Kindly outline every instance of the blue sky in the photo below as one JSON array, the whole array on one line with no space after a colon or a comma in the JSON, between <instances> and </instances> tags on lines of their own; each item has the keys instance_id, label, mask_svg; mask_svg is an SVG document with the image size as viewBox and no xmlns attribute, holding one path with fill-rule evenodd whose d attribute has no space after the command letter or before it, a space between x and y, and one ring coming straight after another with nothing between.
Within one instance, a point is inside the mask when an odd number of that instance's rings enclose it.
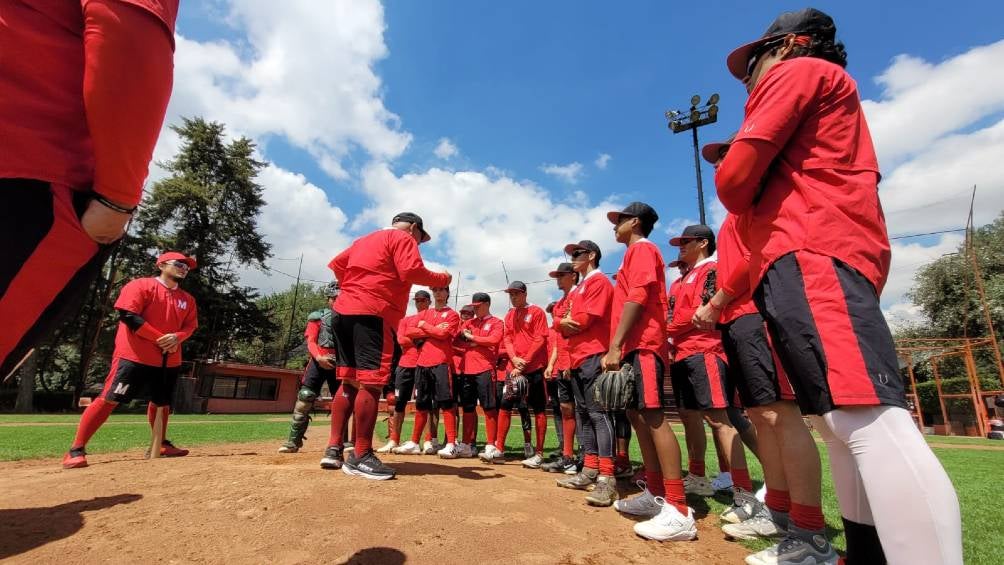
<instances>
[{"instance_id":1,"label":"blue sky","mask_svg":"<svg viewBox=\"0 0 1004 565\"><path fill-rule=\"evenodd\" d=\"M560 257L560 245L583 236L595 238L609 253L604 270L616 269L618 249L600 215L603 205L641 199L654 205L664 220L653 237L669 257L668 232L698 217L690 135L669 132L663 112L687 107L691 95L721 94L719 123L700 129L701 143L726 137L740 124L746 92L723 66L729 50L759 36L778 12L805 7L791 2L703 2L688 6L672 3L389 1L278 2L274 1L184 3L179 18L178 77L169 119L198 112L258 141L272 168L265 177L267 205L262 224L276 244L276 268L288 273L292 264L279 261L305 253L304 272L318 280L327 278L324 261L355 237L388 221L392 210L417 207L437 240L422 249L432 264L464 273L461 292L501 287L500 258L522 279L539 280ZM989 84L983 97L971 82L953 83L955 75L982 82L1000 71L999 46L977 58L982 71L966 63L967 53L1002 41L1000 3L868 2L818 2L813 5L833 15L849 54L849 71L857 80L866 106L891 196L884 206L907 210L912 202L931 214L889 214L892 235L959 227L965 220L965 187L981 182L982 223L998 213L1004 200L996 172L961 176L949 186L913 188L931 162L954 154L959 171L972 171L959 144L976 144L980 135L997 141L1004 101ZM883 303L907 312L903 293L916 267L958 244L950 235L902 241L895 291ZM283 227L296 219L296 210L316 212L324 237ZM248 273L246 280L266 290L288 286L288 278ZM705 198L714 201L713 174L704 168ZM165 133L157 156L170 155L173 144ZM955 103L977 110L954 112ZM914 125L931 120L948 125Z\"/></svg>"}]
</instances>

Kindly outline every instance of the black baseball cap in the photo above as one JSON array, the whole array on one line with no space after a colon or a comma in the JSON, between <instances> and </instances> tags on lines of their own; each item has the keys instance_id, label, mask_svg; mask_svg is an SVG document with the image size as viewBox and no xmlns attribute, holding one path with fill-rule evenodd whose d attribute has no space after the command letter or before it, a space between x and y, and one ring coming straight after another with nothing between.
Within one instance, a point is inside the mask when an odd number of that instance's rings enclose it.
<instances>
[{"instance_id":1,"label":"black baseball cap","mask_svg":"<svg viewBox=\"0 0 1004 565\"><path fill-rule=\"evenodd\" d=\"M564 251L568 256L573 256L576 251L580 250L584 250L592 252L596 254L596 262L599 263L602 255L600 248L596 243L590 240L582 240L577 243L569 243L564 247Z\"/></svg>"},{"instance_id":2,"label":"black baseball cap","mask_svg":"<svg viewBox=\"0 0 1004 565\"><path fill-rule=\"evenodd\" d=\"M563 274L569 274L575 272L571 264L567 262L562 262L557 266L556 270L550 272L549 275L550 278L556 278Z\"/></svg>"},{"instance_id":3,"label":"black baseball cap","mask_svg":"<svg viewBox=\"0 0 1004 565\"><path fill-rule=\"evenodd\" d=\"M765 45L789 34L804 35L810 35L823 40L834 41L836 34L836 27L833 19L822 11L812 8L806 8L798 11L782 13L774 20L760 38L737 48L730 53L727 58L727 66L732 75L742 81L747 77L747 65L752 56Z\"/></svg>"},{"instance_id":4,"label":"black baseball cap","mask_svg":"<svg viewBox=\"0 0 1004 565\"><path fill-rule=\"evenodd\" d=\"M705 225L690 225L685 228L680 236L672 238L669 242L671 246L678 247L687 240L698 239L707 239L712 246L715 244L715 236L713 230L709 227Z\"/></svg>"},{"instance_id":5,"label":"black baseball cap","mask_svg":"<svg viewBox=\"0 0 1004 565\"><path fill-rule=\"evenodd\" d=\"M732 143L738 132L734 132L725 142L717 142L709 143L702 147L701 154L705 160L713 165L719 160L722 150L728 148Z\"/></svg>"},{"instance_id":6,"label":"black baseball cap","mask_svg":"<svg viewBox=\"0 0 1004 565\"><path fill-rule=\"evenodd\" d=\"M527 288L525 284L521 281L512 281L508 286L505 292L509 293L518 292L527 292Z\"/></svg>"},{"instance_id":7,"label":"black baseball cap","mask_svg":"<svg viewBox=\"0 0 1004 565\"><path fill-rule=\"evenodd\" d=\"M431 241L431 236L424 230L422 218L416 214L411 212L401 212L394 216L391 223L404 222L415 224L416 223L422 235L421 243Z\"/></svg>"},{"instance_id":8,"label":"black baseball cap","mask_svg":"<svg viewBox=\"0 0 1004 565\"><path fill-rule=\"evenodd\" d=\"M647 204L635 201L629 204L622 211L611 211L607 213L607 217L610 222L614 224L618 223L621 216L637 217L644 223L652 227L658 221L659 217L655 210Z\"/></svg>"},{"instance_id":9,"label":"black baseball cap","mask_svg":"<svg viewBox=\"0 0 1004 565\"><path fill-rule=\"evenodd\" d=\"M490 304L491 302L490 296L486 293L482 292L478 292L473 294L470 306L472 306L485 303Z\"/></svg>"},{"instance_id":10,"label":"black baseball cap","mask_svg":"<svg viewBox=\"0 0 1004 565\"><path fill-rule=\"evenodd\" d=\"M423 298L427 300L431 300L431 297L430 293L424 290L418 290L420 291L416 291L414 295L414 299Z\"/></svg>"}]
</instances>

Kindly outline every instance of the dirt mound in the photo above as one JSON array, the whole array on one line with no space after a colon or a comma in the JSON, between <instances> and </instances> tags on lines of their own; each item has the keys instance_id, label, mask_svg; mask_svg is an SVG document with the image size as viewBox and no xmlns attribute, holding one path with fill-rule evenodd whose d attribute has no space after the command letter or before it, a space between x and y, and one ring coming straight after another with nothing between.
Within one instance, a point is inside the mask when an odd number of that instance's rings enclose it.
<instances>
[{"instance_id":1,"label":"dirt mound","mask_svg":"<svg viewBox=\"0 0 1004 565\"><path fill-rule=\"evenodd\" d=\"M186 458L144 461L141 451L90 456L91 467L64 472L55 459L0 463L0 561L44 563L297 563L495 563L502 562L584 564L677 562L740 563L747 552L740 545L723 540L716 515L699 519L699 541L663 544L645 541L632 534L633 522L611 509L585 506L582 493L555 487L555 475L521 468L517 462L493 467L474 459L446 461L427 456L389 456L384 459L400 472L396 481L369 481L318 468L319 446L294 455L276 455L275 444L234 444L199 448Z\"/></svg>"}]
</instances>

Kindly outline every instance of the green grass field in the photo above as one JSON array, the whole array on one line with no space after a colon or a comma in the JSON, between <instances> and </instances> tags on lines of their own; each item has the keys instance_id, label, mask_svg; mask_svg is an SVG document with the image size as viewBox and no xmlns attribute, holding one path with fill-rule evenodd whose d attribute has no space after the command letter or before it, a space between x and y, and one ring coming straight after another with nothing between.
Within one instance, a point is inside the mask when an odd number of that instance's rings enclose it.
<instances>
[{"instance_id":1,"label":"green grass field","mask_svg":"<svg viewBox=\"0 0 1004 565\"><path fill-rule=\"evenodd\" d=\"M965 560L967 564L998 564L1004 552L1004 518L998 510L1001 502L999 477L1004 464L1004 451L968 449L964 446L1000 448L1004 443L974 438L955 438L935 436L928 438L930 443L957 445L961 448L933 448L948 472L957 490L962 508ZM249 415L172 415L168 437L180 446L189 447L211 444L274 441L278 447L288 431L288 414L253 414ZM8 461L62 456L72 440L79 415L0 415L0 461ZM150 434L145 415L122 414L111 416L88 445L88 453L107 453L148 446ZM829 474L823 473L824 511L834 546L842 549L845 545L839 512ZM720 513L730 501L723 494L713 498L689 498L698 515ZM317 445L327 437L328 422L327 418L318 418L308 433L309 443ZM507 449L513 455L522 454L522 437L517 419L509 433ZM717 467L717 458L709 436L706 465L710 476ZM749 457L752 476L756 479L763 476L754 458ZM556 435L548 433L547 444L549 450L557 447ZM824 446L819 443L824 470L829 464ZM640 453L632 442L631 458L640 464ZM766 547L767 542L754 542L748 546L754 550ZM385 424L377 426L377 437L385 437ZM404 438L410 434L411 422L405 422ZM682 430L677 431L683 445Z\"/></svg>"}]
</instances>

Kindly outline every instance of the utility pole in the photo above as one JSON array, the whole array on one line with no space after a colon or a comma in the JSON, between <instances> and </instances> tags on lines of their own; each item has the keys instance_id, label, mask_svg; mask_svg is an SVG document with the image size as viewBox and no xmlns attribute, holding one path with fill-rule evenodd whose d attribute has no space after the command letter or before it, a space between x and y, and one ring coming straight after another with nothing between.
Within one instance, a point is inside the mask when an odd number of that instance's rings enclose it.
<instances>
[{"instance_id":1,"label":"utility pole","mask_svg":"<svg viewBox=\"0 0 1004 565\"><path fill-rule=\"evenodd\" d=\"M669 122L668 127L674 134L689 130L692 131L693 146L696 175L700 223L706 225L706 220L700 159L700 151L697 128L714 123L717 119L719 95L716 93L711 95L707 103L703 107L699 107L701 99L699 95L695 95L690 99L691 104L690 109L685 112L674 110L666 112L665 116Z\"/></svg>"},{"instance_id":2,"label":"utility pole","mask_svg":"<svg viewBox=\"0 0 1004 565\"><path fill-rule=\"evenodd\" d=\"M287 363L293 325L295 317L299 286L302 268L303 254L301 253L294 290L288 330L285 337L283 349L281 367L285 368Z\"/></svg>"}]
</instances>

